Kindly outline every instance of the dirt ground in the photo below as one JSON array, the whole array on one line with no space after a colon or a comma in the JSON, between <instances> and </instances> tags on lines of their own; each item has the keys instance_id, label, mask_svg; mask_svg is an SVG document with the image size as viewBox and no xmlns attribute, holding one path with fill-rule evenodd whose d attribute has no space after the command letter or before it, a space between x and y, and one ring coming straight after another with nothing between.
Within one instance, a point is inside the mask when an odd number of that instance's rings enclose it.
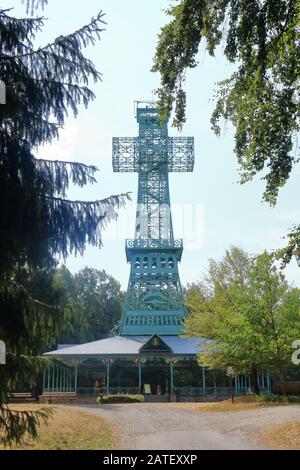
<instances>
[{"instance_id":1,"label":"dirt ground","mask_svg":"<svg viewBox=\"0 0 300 470\"><path fill-rule=\"evenodd\" d=\"M138 404L107 405L79 407L94 415L103 417L116 429L119 437L119 448L123 449L170 450L189 449L209 450L226 449L262 449L275 448L263 433L271 428L300 423L300 405L293 405L258 407L236 411L225 411L218 413L214 411L208 411L202 412L199 404L163 403L142 403Z\"/></svg>"},{"instance_id":2,"label":"dirt ground","mask_svg":"<svg viewBox=\"0 0 300 470\"><path fill-rule=\"evenodd\" d=\"M42 408L51 408L53 412L47 423L42 422L38 432L39 437L36 441L27 436L24 443L20 447L14 446L12 448L18 450L81 450L112 449L118 444L112 428L102 416L91 416L91 414L68 407L61 407L42 405L28 404L26 405L10 405L11 408L16 410L35 411ZM8 449L0 445L0 450Z\"/></svg>"}]
</instances>

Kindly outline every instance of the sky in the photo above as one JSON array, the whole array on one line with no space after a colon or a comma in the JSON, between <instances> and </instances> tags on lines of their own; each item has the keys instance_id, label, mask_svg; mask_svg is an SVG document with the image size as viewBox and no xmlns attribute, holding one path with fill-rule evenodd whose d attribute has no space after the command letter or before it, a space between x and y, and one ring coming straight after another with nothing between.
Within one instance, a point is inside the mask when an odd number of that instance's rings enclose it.
<instances>
[{"instance_id":1,"label":"sky","mask_svg":"<svg viewBox=\"0 0 300 470\"><path fill-rule=\"evenodd\" d=\"M169 4L169 0L88 0L84 2L67 0L50 0L43 13L46 19L44 31L37 37L37 46L43 45L61 35L72 32L86 23L102 9L105 14L105 30L101 35L101 41L85 50L85 55L91 59L102 74L102 82L91 86L97 97L86 109L81 106L76 120L69 114L59 140L39 149L38 157L80 162L96 165L99 169L97 184L83 188L71 188L68 195L72 199L94 200L125 192L132 192L132 201L121 211L117 222L112 222L103 237L104 244L103 248L88 247L84 255L68 258L66 264L73 273L86 266L103 269L120 281L124 289L128 284L129 269L125 257L125 238L133 238L135 205L137 193L138 174L112 173L112 137L137 135L138 127L134 117L134 101L151 99L155 88L159 85L159 76L150 71L158 33L167 20L164 10ZM234 153L234 132L230 126L225 126L220 138L216 137L210 127L210 117L214 107L214 95L216 83L228 77L232 69L219 50L213 59L202 49L199 54L199 66L187 73L187 121L181 133L169 126L169 136L195 136L195 167L193 173L170 174L170 187L175 238L183 238L185 247L180 268L180 274L183 285L199 280L204 275L210 258L220 259L231 245L237 245L253 254L282 247L285 243L284 236L292 225L299 221L299 186L300 166L295 167L291 177L286 186L281 190L275 209L261 202L264 185L260 175L245 185L239 185L238 167ZM300 271L294 259L285 271L288 280L300 287ZM15 6L14 16L24 16L27 10L20 0L8 1L1 0L1 7Z\"/></svg>"}]
</instances>

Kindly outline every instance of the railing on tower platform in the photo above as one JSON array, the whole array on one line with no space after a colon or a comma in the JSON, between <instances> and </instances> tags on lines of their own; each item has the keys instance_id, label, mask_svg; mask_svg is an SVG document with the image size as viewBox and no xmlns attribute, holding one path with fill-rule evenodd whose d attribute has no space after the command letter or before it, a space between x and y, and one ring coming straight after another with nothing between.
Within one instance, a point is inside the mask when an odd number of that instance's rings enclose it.
<instances>
[{"instance_id":1,"label":"railing on tower platform","mask_svg":"<svg viewBox=\"0 0 300 470\"><path fill-rule=\"evenodd\" d=\"M142 250L146 249L163 251L164 250L176 250L177 256L180 262L183 250L183 239L176 239L172 241L171 240L157 239L145 239L139 238L137 239L127 239L125 242L125 248L128 262L130 259L130 252L137 250Z\"/></svg>"},{"instance_id":2,"label":"railing on tower platform","mask_svg":"<svg viewBox=\"0 0 300 470\"><path fill-rule=\"evenodd\" d=\"M147 248L156 249L162 249L166 248L170 249L174 248L175 249L183 249L183 242L181 239L177 239L173 241L160 239L127 239L126 242L126 249L136 249L142 249Z\"/></svg>"}]
</instances>

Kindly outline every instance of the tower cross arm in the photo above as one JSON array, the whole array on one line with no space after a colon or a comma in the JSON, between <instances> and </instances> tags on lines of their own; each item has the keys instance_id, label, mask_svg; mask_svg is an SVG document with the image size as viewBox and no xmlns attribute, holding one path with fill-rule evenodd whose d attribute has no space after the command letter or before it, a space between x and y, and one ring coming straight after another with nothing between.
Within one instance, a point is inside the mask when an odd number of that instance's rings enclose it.
<instances>
[{"instance_id":1,"label":"tower cross arm","mask_svg":"<svg viewBox=\"0 0 300 470\"><path fill-rule=\"evenodd\" d=\"M135 137L114 137L112 142L113 154L113 160L112 158L114 172L139 172L139 138Z\"/></svg>"},{"instance_id":2,"label":"tower cross arm","mask_svg":"<svg viewBox=\"0 0 300 470\"><path fill-rule=\"evenodd\" d=\"M154 141L148 138L134 137L113 137L113 168L114 172L140 172L140 163L146 163L145 160L149 160L148 163L156 162L157 165L160 159L167 164L168 172L192 172L194 167L194 137L171 137L159 138Z\"/></svg>"},{"instance_id":3,"label":"tower cross arm","mask_svg":"<svg viewBox=\"0 0 300 470\"><path fill-rule=\"evenodd\" d=\"M194 168L194 137L168 137L168 172L192 172Z\"/></svg>"}]
</instances>

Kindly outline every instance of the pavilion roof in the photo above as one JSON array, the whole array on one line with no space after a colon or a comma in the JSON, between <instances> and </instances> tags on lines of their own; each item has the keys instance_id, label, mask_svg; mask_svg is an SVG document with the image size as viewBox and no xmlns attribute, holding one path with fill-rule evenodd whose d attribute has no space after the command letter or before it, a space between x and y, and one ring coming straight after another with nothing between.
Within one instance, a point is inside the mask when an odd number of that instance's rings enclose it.
<instances>
[{"instance_id":1,"label":"pavilion roof","mask_svg":"<svg viewBox=\"0 0 300 470\"><path fill-rule=\"evenodd\" d=\"M138 355L141 348L150 340L152 336L117 336L83 344L67 346L68 345L58 346L57 350L45 353L44 355L57 358L64 357L96 356L119 355ZM201 347L207 340L203 338L183 338L179 336L172 336L158 335L171 350L173 354L194 355L198 352Z\"/></svg>"}]
</instances>

